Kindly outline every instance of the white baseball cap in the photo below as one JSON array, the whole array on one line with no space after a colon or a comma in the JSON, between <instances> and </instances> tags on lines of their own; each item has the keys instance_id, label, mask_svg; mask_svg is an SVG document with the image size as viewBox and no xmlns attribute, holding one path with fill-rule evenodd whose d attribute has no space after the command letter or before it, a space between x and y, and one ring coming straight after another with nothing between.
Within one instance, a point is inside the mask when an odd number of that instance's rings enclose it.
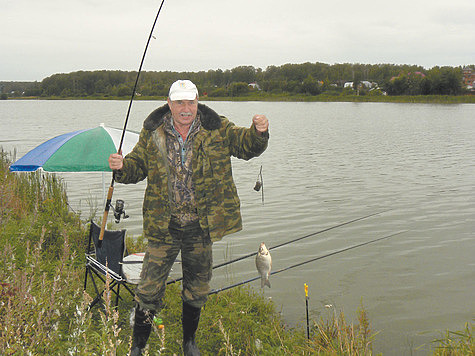
<instances>
[{"instance_id":1,"label":"white baseball cap","mask_svg":"<svg viewBox=\"0 0 475 356\"><path fill-rule=\"evenodd\" d=\"M171 101L182 100L192 100L197 99L199 95L196 85L189 80L176 80L171 86L169 92L169 98Z\"/></svg>"}]
</instances>

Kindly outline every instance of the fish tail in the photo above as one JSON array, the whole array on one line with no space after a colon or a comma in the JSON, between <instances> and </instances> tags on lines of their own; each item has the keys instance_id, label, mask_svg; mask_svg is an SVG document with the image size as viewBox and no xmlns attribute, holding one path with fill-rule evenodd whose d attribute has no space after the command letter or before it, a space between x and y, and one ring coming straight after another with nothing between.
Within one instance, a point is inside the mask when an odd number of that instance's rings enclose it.
<instances>
[{"instance_id":1,"label":"fish tail","mask_svg":"<svg viewBox=\"0 0 475 356\"><path fill-rule=\"evenodd\" d=\"M264 282L264 285L269 286L267 287L271 288L271 286L270 282L268 278L266 278ZM264 287L263 285L262 288Z\"/></svg>"}]
</instances>

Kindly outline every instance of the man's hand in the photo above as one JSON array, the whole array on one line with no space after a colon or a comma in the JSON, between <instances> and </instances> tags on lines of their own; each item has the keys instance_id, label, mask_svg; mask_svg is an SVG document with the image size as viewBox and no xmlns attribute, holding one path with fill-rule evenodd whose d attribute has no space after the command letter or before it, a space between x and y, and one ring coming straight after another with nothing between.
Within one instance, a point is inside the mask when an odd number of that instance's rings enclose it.
<instances>
[{"instance_id":1,"label":"man's hand","mask_svg":"<svg viewBox=\"0 0 475 356\"><path fill-rule=\"evenodd\" d=\"M255 115L252 120L255 127L257 131L261 134L267 131L269 126L269 123L267 117L264 115Z\"/></svg>"},{"instance_id":2,"label":"man's hand","mask_svg":"<svg viewBox=\"0 0 475 356\"><path fill-rule=\"evenodd\" d=\"M123 165L123 156L117 153L115 153L110 155L108 160L109 164L109 167L113 170L118 170L122 169Z\"/></svg>"}]
</instances>

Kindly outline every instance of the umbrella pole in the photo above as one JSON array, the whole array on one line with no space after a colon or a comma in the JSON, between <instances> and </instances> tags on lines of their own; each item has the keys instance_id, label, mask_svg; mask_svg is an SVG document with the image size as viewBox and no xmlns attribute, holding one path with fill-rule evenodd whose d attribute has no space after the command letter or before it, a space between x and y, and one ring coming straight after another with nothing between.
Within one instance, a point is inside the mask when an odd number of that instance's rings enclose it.
<instances>
[{"instance_id":1,"label":"umbrella pole","mask_svg":"<svg viewBox=\"0 0 475 356\"><path fill-rule=\"evenodd\" d=\"M105 183L105 176L103 171L102 174L102 194L103 192L102 197L102 203L104 206L106 198L105 190L106 192Z\"/></svg>"}]
</instances>

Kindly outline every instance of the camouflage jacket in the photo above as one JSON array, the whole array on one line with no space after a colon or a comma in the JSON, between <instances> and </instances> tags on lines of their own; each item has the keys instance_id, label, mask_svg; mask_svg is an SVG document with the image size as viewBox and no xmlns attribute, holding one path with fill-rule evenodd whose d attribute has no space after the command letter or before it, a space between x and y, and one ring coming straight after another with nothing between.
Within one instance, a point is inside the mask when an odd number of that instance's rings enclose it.
<instances>
[{"instance_id":1,"label":"camouflage jacket","mask_svg":"<svg viewBox=\"0 0 475 356\"><path fill-rule=\"evenodd\" d=\"M231 156L247 160L260 155L267 147L269 137L267 133L260 136L254 126L250 128L238 127L203 104L198 104L202 127L193 140L193 169L192 178L195 190L200 225L203 230L208 230L212 241L219 241L224 235L242 230L240 203L232 176ZM115 171L115 180L120 183L136 183L147 178L147 183L143 206L143 226L144 238L155 240L171 239L167 229L171 215L169 204L169 189L168 173L169 169L166 157L165 133L163 129L163 116L169 112L168 105L164 105L151 113L146 119L137 144L132 151L124 158L122 170Z\"/></svg>"}]
</instances>

